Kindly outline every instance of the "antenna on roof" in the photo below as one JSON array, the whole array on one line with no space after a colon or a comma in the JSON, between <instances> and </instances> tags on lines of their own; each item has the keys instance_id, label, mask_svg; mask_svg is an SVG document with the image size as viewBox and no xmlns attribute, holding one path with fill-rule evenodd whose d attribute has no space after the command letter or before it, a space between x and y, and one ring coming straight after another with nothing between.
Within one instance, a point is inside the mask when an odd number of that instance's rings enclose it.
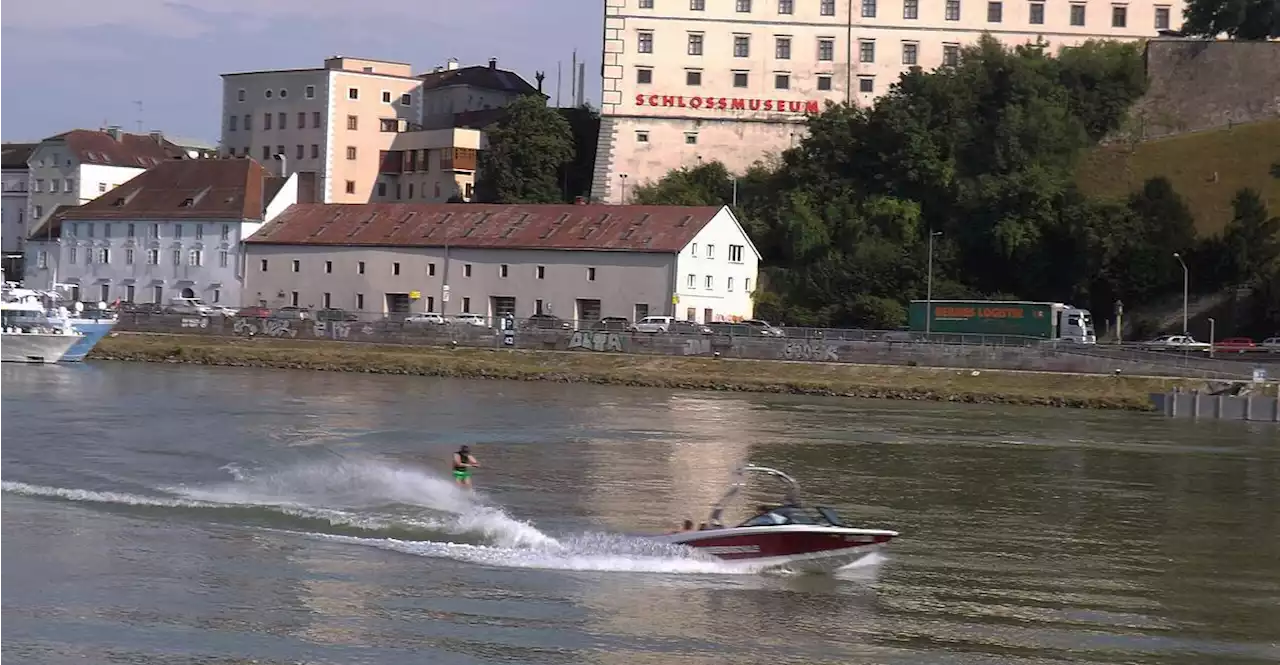
<instances>
[{"instance_id":1,"label":"antenna on roof","mask_svg":"<svg viewBox=\"0 0 1280 665\"><path fill-rule=\"evenodd\" d=\"M576 48L572 52L571 69L570 73L571 79L571 100L576 100L577 96L577 73L578 67L577 63ZM560 107L559 100L557 100L557 106Z\"/></svg>"},{"instance_id":2,"label":"antenna on roof","mask_svg":"<svg viewBox=\"0 0 1280 665\"><path fill-rule=\"evenodd\" d=\"M136 122L139 135L142 133L143 123L143 100L133 100L137 108L137 113Z\"/></svg>"}]
</instances>

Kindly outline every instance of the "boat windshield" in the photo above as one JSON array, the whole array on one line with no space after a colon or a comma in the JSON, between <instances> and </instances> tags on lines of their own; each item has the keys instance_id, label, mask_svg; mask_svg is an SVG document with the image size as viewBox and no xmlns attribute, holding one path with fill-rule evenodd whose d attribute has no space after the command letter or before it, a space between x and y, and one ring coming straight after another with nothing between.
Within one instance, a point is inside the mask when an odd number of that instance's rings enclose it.
<instances>
[{"instance_id":1,"label":"boat windshield","mask_svg":"<svg viewBox=\"0 0 1280 665\"><path fill-rule=\"evenodd\" d=\"M800 525L845 526L833 510L827 507L816 507L812 512L803 508L795 506L781 506L760 514L755 515L743 522L738 526L747 527L789 525Z\"/></svg>"}]
</instances>

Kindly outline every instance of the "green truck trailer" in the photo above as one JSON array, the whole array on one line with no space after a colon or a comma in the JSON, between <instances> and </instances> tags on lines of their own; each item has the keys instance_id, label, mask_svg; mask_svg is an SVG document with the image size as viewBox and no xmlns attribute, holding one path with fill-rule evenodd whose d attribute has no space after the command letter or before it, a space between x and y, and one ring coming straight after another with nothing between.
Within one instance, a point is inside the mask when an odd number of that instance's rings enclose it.
<instances>
[{"instance_id":1,"label":"green truck trailer","mask_svg":"<svg viewBox=\"0 0 1280 665\"><path fill-rule=\"evenodd\" d=\"M1091 313L1064 303L1046 302L1006 301L916 300L909 304L909 329L913 332L949 335L979 335L1025 337L1089 344L1097 343ZM926 314L932 309L932 319L926 322Z\"/></svg>"}]
</instances>

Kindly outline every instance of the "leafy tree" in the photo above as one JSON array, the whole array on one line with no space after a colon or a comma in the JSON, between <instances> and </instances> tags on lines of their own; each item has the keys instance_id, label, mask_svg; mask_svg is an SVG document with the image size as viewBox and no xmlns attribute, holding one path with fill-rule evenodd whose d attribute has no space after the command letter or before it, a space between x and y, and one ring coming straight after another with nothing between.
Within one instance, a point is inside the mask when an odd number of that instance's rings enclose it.
<instances>
[{"instance_id":1,"label":"leafy tree","mask_svg":"<svg viewBox=\"0 0 1280 665\"><path fill-rule=\"evenodd\" d=\"M554 109L547 107L542 95L529 95L508 104L502 119L485 128L489 147L481 153L476 198L482 202L505 203L555 203L564 200L561 178L562 171L573 159L575 153L573 135L568 121Z\"/></svg>"},{"instance_id":2,"label":"leafy tree","mask_svg":"<svg viewBox=\"0 0 1280 665\"><path fill-rule=\"evenodd\" d=\"M1257 191L1249 188L1239 190L1233 200L1233 218L1224 230L1223 238L1235 277L1241 281L1251 281L1265 277L1275 270L1276 259L1280 254L1280 217L1270 216L1266 205Z\"/></svg>"},{"instance_id":3,"label":"leafy tree","mask_svg":"<svg viewBox=\"0 0 1280 665\"><path fill-rule=\"evenodd\" d=\"M1274 0L1190 0L1185 9L1182 30L1187 35L1213 38L1223 33L1236 40L1260 40L1280 38L1280 5Z\"/></svg>"}]
</instances>

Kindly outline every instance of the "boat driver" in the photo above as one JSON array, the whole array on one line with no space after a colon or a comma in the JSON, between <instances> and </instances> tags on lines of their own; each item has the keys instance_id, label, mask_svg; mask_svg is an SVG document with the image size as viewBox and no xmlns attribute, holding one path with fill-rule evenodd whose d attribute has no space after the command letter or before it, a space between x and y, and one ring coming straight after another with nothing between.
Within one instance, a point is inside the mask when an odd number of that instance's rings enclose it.
<instances>
[{"instance_id":1,"label":"boat driver","mask_svg":"<svg viewBox=\"0 0 1280 665\"><path fill-rule=\"evenodd\" d=\"M770 521L775 525L782 525L787 523L787 518L773 511L771 507L764 504L757 505L757 515L751 522L763 523L766 520Z\"/></svg>"}]
</instances>

